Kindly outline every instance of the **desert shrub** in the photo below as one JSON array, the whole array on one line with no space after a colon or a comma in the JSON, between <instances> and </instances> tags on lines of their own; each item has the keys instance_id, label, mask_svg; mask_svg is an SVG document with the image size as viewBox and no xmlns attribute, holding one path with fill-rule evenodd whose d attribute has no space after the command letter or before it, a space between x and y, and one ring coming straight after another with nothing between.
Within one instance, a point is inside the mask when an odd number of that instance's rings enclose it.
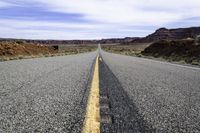
<instances>
[{"instance_id":1,"label":"desert shrub","mask_svg":"<svg viewBox=\"0 0 200 133\"><path fill-rule=\"evenodd\" d=\"M17 40L16 43L21 44L25 43L21 40Z\"/></svg>"},{"instance_id":2,"label":"desert shrub","mask_svg":"<svg viewBox=\"0 0 200 133\"><path fill-rule=\"evenodd\" d=\"M19 55L18 58L19 59L23 59L25 57L23 55Z\"/></svg>"}]
</instances>

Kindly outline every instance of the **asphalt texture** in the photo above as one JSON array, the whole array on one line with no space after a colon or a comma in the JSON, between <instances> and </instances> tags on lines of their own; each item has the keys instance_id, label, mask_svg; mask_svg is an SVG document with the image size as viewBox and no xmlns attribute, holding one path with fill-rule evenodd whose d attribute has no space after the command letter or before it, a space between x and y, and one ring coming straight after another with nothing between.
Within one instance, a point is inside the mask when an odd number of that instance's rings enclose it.
<instances>
[{"instance_id":1,"label":"asphalt texture","mask_svg":"<svg viewBox=\"0 0 200 133\"><path fill-rule=\"evenodd\" d=\"M102 59L99 64L100 88L100 102L101 124L101 133L152 133L156 132L163 133L183 133L196 133L200 132L200 68L184 66L140 58L108 53L100 50L100 55ZM36 132L61 133L78 133L82 130L88 95L93 74L94 63L98 52L68 56L44 58L21 60L14 61L0 62L0 133Z\"/></svg>"},{"instance_id":2,"label":"asphalt texture","mask_svg":"<svg viewBox=\"0 0 200 133\"><path fill-rule=\"evenodd\" d=\"M89 86L92 75L92 70L95 59L97 52L93 52L91 53L68 56L44 58L21 60L14 61L0 62L0 132L2 133L6 132L10 133L39 132L53 132L51 133L60 132L81 132L82 128L88 95Z\"/></svg>"},{"instance_id":3,"label":"asphalt texture","mask_svg":"<svg viewBox=\"0 0 200 133\"><path fill-rule=\"evenodd\" d=\"M130 133L139 132L144 133L148 132L171 133L183 132L188 133L196 133L200 132L200 68L196 68L168 63L139 58L108 53L101 50L101 56L103 60L100 64L100 85L101 89L100 93L101 97L101 105L105 105L105 101L109 108L101 108L101 115L103 116L110 117L112 121L104 119L101 124L101 132L109 132Z\"/></svg>"},{"instance_id":4,"label":"asphalt texture","mask_svg":"<svg viewBox=\"0 0 200 133\"><path fill-rule=\"evenodd\" d=\"M138 111L138 109L136 106L128 96L127 93L126 93L118 80L106 64L105 65L104 61L100 62L100 97L100 102L102 106L108 105L108 108L101 108L100 112L103 119L110 119L110 121L106 121L104 120L101 124L101 132L104 133L112 133L110 132L116 133L114 132L124 133L131 132L129 133L146 132L152 132L154 131L151 126L147 123Z\"/></svg>"}]
</instances>

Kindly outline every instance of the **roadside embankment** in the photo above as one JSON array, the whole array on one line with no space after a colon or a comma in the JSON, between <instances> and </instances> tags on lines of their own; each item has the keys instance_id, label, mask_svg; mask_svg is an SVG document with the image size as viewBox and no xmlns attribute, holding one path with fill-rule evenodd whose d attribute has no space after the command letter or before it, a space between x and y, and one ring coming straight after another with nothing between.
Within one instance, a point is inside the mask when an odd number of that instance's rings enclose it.
<instances>
[{"instance_id":1,"label":"roadside embankment","mask_svg":"<svg viewBox=\"0 0 200 133\"><path fill-rule=\"evenodd\" d=\"M20 41L14 41L10 42L4 41L6 42L0 42L0 61L4 61L22 59L34 58L43 57L61 56L65 55L76 54L80 53L89 52L96 50L97 46L86 46L88 45L80 46L82 45L72 46L69 45L65 46L51 46L38 44L28 43Z\"/></svg>"}]
</instances>

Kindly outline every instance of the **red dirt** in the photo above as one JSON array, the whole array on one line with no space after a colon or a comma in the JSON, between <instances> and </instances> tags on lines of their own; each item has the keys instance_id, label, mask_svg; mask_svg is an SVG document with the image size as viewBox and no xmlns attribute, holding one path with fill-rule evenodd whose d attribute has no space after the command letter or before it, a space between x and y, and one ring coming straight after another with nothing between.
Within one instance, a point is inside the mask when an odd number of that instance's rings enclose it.
<instances>
[{"instance_id":1,"label":"red dirt","mask_svg":"<svg viewBox=\"0 0 200 133\"><path fill-rule=\"evenodd\" d=\"M56 53L56 50L53 49L53 47L46 46L33 44L27 43L19 43L21 44L14 42L0 42L0 56L15 56L22 55L27 56L43 54L43 55L47 54Z\"/></svg>"}]
</instances>

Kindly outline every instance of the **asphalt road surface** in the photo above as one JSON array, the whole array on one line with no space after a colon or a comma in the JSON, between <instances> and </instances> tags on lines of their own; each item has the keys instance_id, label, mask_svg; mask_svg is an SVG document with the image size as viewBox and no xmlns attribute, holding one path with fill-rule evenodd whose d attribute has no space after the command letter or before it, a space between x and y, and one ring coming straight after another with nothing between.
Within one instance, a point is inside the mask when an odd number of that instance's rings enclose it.
<instances>
[{"instance_id":1,"label":"asphalt road surface","mask_svg":"<svg viewBox=\"0 0 200 133\"><path fill-rule=\"evenodd\" d=\"M100 53L101 61L99 62L100 96L101 132L135 133L158 132L164 133L171 132L200 132L200 68L183 66L162 62L139 58L108 53L101 51ZM68 56L32 59L4 62L0 62L0 132L75 132L79 133L82 129L90 85L93 73L95 58L99 52L93 52L91 53Z\"/></svg>"},{"instance_id":2,"label":"asphalt road surface","mask_svg":"<svg viewBox=\"0 0 200 133\"><path fill-rule=\"evenodd\" d=\"M200 132L200 69L191 67L183 66L162 62L139 58L101 52L103 61L100 65L100 73L101 89L105 89L100 93L106 92L109 99L110 108L109 111L101 111L102 114L109 114L112 119L112 123L101 124L101 128L102 132L126 132L130 133L135 132L159 132L163 133L172 132Z\"/></svg>"},{"instance_id":3,"label":"asphalt road surface","mask_svg":"<svg viewBox=\"0 0 200 133\"><path fill-rule=\"evenodd\" d=\"M0 62L0 132L9 132L13 133L26 132L71 132L81 132L85 109L87 97L87 91L88 83L90 79L91 75L91 69L97 52L93 52L94 53L76 55L59 57L42 58L12 61L4 62Z\"/></svg>"}]
</instances>

